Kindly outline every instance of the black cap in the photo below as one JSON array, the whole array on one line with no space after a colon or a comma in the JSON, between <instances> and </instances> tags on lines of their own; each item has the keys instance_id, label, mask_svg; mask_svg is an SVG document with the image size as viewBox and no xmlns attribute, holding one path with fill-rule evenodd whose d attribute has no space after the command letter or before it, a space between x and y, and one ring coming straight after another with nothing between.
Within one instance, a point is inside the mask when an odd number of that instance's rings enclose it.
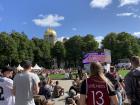
<instances>
[{"instance_id":1,"label":"black cap","mask_svg":"<svg viewBox=\"0 0 140 105\"><path fill-rule=\"evenodd\" d=\"M28 67L32 66L32 62L28 60L24 60L21 64L23 68L30 68Z\"/></svg>"},{"instance_id":2,"label":"black cap","mask_svg":"<svg viewBox=\"0 0 140 105\"><path fill-rule=\"evenodd\" d=\"M13 71L13 68L9 66L7 66L3 67L3 69L1 71L1 73L3 73L7 71Z\"/></svg>"}]
</instances>

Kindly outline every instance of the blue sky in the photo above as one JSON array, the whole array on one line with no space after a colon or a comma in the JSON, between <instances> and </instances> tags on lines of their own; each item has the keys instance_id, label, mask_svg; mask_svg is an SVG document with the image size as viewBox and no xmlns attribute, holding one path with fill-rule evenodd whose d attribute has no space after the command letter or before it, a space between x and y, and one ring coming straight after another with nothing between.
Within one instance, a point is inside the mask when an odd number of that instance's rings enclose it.
<instances>
[{"instance_id":1,"label":"blue sky","mask_svg":"<svg viewBox=\"0 0 140 105\"><path fill-rule=\"evenodd\" d=\"M0 32L4 31L9 32L13 30L20 32L24 32L23 31L27 34L29 38L36 37L43 38L44 33L46 29L50 26L56 30L57 32L57 37L59 38L66 37L70 37L74 35L80 35L93 34L96 38L96 39L100 41L104 36L111 32L121 32L123 31L131 33L139 37L140 35L140 0L0 0Z\"/></svg>"}]
</instances>

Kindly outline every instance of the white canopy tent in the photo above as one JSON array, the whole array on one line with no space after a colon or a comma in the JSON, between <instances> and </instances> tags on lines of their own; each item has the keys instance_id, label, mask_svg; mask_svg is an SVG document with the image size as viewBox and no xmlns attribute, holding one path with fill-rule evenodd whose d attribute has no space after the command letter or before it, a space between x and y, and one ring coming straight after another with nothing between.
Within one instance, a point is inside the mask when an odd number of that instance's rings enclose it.
<instances>
[{"instance_id":1,"label":"white canopy tent","mask_svg":"<svg viewBox=\"0 0 140 105\"><path fill-rule=\"evenodd\" d=\"M42 68L37 65L37 64L31 69L36 70L41 70Z\"/></svg>"},{"instance_id":2,"label":"white canopy tent","mask_svg":"<svg viewBox=\"0 0 140 105\"><path fill-rule=\"evenodd\" d=\"M17 68L17 71L23 71L23 67L21 67L20 63Z\"/></svg>"}]
</instances>

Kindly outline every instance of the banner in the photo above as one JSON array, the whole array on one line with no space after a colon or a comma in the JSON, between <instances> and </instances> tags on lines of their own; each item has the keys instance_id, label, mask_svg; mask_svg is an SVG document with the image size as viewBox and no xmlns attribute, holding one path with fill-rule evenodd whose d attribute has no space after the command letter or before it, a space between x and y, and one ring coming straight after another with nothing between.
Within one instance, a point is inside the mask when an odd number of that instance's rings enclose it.
<instances>
[{"instance_id":1,"label":"banner","mask_svg":"<svg viewBox=\"0 0 140 105\"><path fill-rule=\"evenodd\" d=\"M105 49L104 52L98 52L88 53L84 56L83 63L85 64L93 62L98 62L105 63L103 62L110 63L111 63L111 54L110 50Z\"/></svg>"}]
</instances>

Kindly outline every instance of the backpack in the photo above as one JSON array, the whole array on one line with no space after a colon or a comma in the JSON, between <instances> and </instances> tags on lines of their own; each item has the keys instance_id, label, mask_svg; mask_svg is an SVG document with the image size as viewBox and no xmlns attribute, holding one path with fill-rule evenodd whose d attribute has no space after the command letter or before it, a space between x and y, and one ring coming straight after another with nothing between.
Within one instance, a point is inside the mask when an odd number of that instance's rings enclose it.
<instances>
[{"instance_id":1,"label":"backpack","mask_svg":"<svg viewBox=\"0 0 140 105\"><path fill-rule=\"evenodd\" d=\"M134 76L133 74L133 80L134 86L133 91L133 95L135 99L135 101L137 101L140 105L140 76Z\"/></svg>"},{"instance_id":2,"label":"backpack","mask_svg":"<svg viewBox=\"0 0 140 105\"><path fill-rule=\"evenodd\" d=\"M90 77L92 78L88 78L86 81L86 89L87 101L87 105L110 105L110 100L108 92L109 94L108 89L108 88L107 84L98 77Z\"/></svg>"}]
</instances>

